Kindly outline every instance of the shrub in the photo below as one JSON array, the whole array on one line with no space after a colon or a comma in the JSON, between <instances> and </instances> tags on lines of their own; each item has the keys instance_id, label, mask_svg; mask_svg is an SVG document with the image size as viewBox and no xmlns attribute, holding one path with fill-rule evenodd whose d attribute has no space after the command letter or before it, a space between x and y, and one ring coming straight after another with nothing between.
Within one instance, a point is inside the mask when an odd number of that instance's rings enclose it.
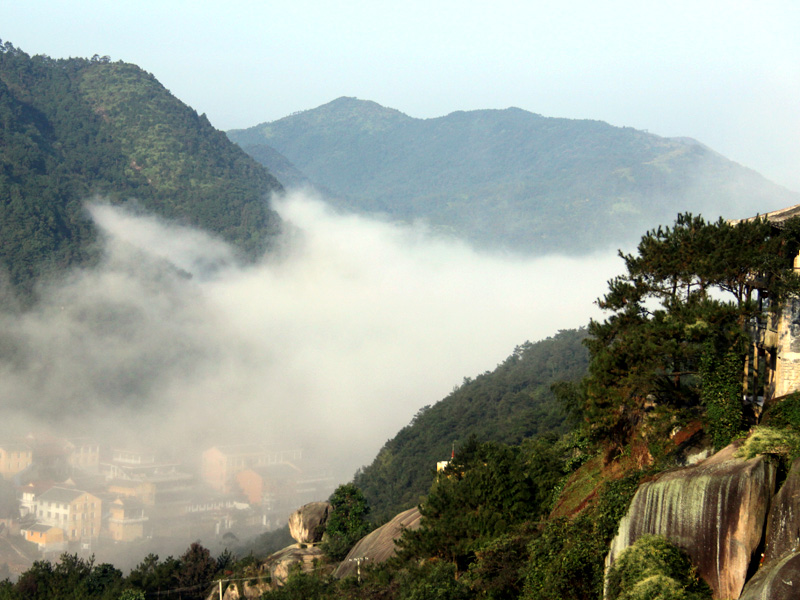
<instances>
[{"instance_id":1,"label":"shrub","mask_svg":"<svg viewBox=\"0 0 800 600\"><path fill-rule=\"evenodd\" d=\"M800 456L800 434L790 430L764 426L759 426L754 429L737 453L739 457L749 459L759 454L772 454L791 459Z\"/></svg>"},{"instance_id":2,"label":"shrub","mask_svg":"<svg viewBox=\"0 0 800 600\"><path fill-rule=\"evenodd\" d=\"M661 536L647 535L641 537L616 560L609 571L606 583L606 600L702 600L711 598L710 588L698 577L695 569L686 553Z\"/></svg>"}]
</instances>

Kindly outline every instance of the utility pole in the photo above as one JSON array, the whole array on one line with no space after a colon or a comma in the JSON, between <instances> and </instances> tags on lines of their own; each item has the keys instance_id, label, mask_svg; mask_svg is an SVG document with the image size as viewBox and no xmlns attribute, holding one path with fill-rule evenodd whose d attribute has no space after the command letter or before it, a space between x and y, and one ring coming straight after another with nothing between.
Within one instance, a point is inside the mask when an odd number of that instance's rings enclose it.
<instances>
[{"instance_id":1,"label":"utility pole","mask_svg":"<svg viewBox=\"0 0 800 600\"><path fill-rule=\"evenodd\" d=\"M349 559L349 562L357 562L357 575L359 586L361 583L361 563L370 559L367 557L359 557L355 558Z\"/></svg>"}]
</instances>

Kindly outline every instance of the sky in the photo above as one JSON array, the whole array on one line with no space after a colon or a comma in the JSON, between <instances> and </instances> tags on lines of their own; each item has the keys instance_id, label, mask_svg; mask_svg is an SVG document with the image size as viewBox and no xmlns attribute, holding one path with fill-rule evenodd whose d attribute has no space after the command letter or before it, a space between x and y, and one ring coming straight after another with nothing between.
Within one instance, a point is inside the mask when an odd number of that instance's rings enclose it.
<instances>
[{"instance_id":1,"label":"sky","mask_svg":"<svg viewBox=\"0 0 800 600\"><path fill-rule=\"evenodd\" d=\"M793 0L674 0L670 2L609 1L457 0L376 0L324 2L320 0L115 0L4 0L0 5L0 37L29 53L57 57L105 55L141 66L220 129L244 128L316 107L344 95L371 100L418 118L434 118L458 110L516 107L550 117L600 120L665 136L693 137L729 158L796 192L800 189L800 3Z\"/></svg>"}]
</instances>

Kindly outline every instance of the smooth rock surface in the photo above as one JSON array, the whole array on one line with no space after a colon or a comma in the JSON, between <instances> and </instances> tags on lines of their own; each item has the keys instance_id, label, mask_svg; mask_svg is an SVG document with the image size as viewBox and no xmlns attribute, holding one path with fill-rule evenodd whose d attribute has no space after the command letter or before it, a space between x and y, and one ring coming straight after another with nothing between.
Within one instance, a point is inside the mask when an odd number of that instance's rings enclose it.
<instances>
[{"instance_id":1,"label":"smooth rock surface","mask_svg":"<svg viewBox=\"0 0 800 600\"><path fill-rule=\"evenodd\" d=\"M767 522L766 539L764 562L765 565L790 551L797 550L800 545L800 460L796 460L792 465L786 479L778 492L773 499ZM798 581L797 597L800 598L800 581Z\"/></svg>"},{"instance_id":2,"label":"smooth rock surface","mask_svg":"<svg viewBox=\"0 0 800 600\"><path fill-rule=\"evenodd\" d=\"M639 487L612 543L606 562L607 568L628 547L644 534L651 534L664 536L689 554L700 575L710 586L716 599L738 598L745 583L750 564L762 538L767 513L775 485L776 469L773 462L762 456L747 460L734 457L735 448L732 444L699 464L665 473L653 481L644 483Z\"/></svg>"},{"instance_id":3,"label":"smooth rock surface","mask_svg":"<svg viewBox=\"0 0 800 600\"><path fill-rule=\"evenodd\" d=\"M304 547L296 546L290 546L272 555L265 564L264 568L269 570L272 580L273 587L283 585L293 570L299 568L300 571L307 573L321 567L324 562L324 553L319 547L311 546Z\"/></svg>"},{"instance_id":4,"label":"smooth rock surface","mask_svg":"<svg viewBox=\"0 0 800 600\"><path fill-rule=\"evenodd\" d=\"M363 564L369 565L384 562L396 554L396 547L395 542L402 534L404 530L409 529L413 530L419 528L421 516L417 508L413 508L399 514L386 524L378 528L357 542L333 573L335 577L341 578L356 574L358 565L355 559L367 559Z\"/></svg>"},{"instance_id":5,"label":"smooth rock surface","mask_svg":"<svg viewBox=\"0 0 800 600\"><path fill-rule=\"evenodd\" d=\"M784 556L776 559L769 563L765 563L746 585L739 600L797 600L800 596L800 552L789 552Z\"/></svg>"},{"instance_id":6,"label":"smooth rock surface","mask_svg":"<svg viewBox=\"0 0 800 600\"><path fill-rule=\"evenodd\" d=\"M291 515L288 522L290 534L299 544L310 544L317 543L321 541L327 519L332 507L328 502L312 502L301 507Z\"/></svg>"}]
</instances>

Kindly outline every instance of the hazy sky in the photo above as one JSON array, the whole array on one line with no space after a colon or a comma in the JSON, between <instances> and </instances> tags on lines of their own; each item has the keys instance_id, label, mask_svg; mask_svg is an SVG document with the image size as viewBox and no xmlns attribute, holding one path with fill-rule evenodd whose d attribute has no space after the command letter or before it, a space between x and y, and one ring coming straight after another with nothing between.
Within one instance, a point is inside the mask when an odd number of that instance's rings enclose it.
<instances>
[{"instance_id":1,"label":"hazy sky","mask_svg":"<svg viewBox=\"0 0 800 600\"><path fill-rule=\"evenodd\" d=\"M514 106L547 116L597 119L666 136L688 136L796 191L800 186L800 2L771 0L571 1L376 0L325 2L318 0L224 0L114 0L4 0L0 4L0 36L31 54L43 53L55 57L103 55L137 64L154 74L172 92L222 129L247 127L315 107L344 95L372 100L418 118L441 116L453 111Z\"/></svg>"}]
</instances>

